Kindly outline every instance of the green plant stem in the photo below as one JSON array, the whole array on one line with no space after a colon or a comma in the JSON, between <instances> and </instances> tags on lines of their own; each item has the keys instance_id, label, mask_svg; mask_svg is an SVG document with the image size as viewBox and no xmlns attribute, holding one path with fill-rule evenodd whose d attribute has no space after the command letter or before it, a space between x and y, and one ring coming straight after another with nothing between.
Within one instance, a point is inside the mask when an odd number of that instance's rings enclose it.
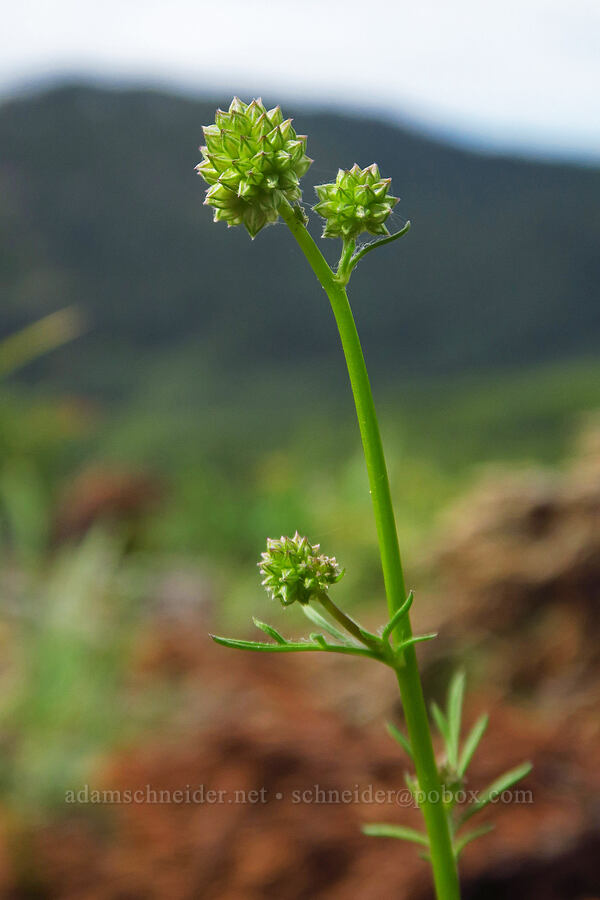
<instances>
[{"instance_id":1,"label":"green plant stem","mask_svg":"<svg viewBox=\"0 0 600 900\"><path fill-rule=\"evenodd\" d=\"M368 638L357 623L348 616L331 600L326 592L322 591L317 594L318 599L327 612L353 636L360 642L368 647L379 649L374 642Z\"/></svg>"},{"instance_id":2,"label":"green plant stem","mask_svg":"<svg viewBox=\"0 0 600 900\"><path fill-rule=\"evenodd\" d=\"M357 330L344 286L337 279L304 225L297 217L289 204L284 203L280 209L281 215L293 234L330 301L339 332L354 397L368 474L378 538L389 613L390 618L407 598L388 476L370 383ZM403 662L396 670L422 798L421 806L428 835L437 900L457 900L460 896L457 869L446 815L441 799L441 788L414 647L410 646L403 653ZM405 615L397 629L401 641L412 636L409 616Z\"/></svg>"}]
</instances>

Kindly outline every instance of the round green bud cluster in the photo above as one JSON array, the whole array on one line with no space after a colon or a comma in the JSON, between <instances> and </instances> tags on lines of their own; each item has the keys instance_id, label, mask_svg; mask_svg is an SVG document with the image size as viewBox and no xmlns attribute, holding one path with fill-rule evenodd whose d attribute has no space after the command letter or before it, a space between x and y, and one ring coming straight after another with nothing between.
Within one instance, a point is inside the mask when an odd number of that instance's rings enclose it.
<instances>
[{"instance_id":1,"label":"round green bud cluster","mask_svg":"<svg viewBox=\"0 0 600 900\"><path fill-rule=\"evenodd\" d=\"M262 584L273 599L278 599L285 607L296 601L305 604L309 602L312 596L328 590L329 586L339 581L343 574L335 559L319 553L320 545L311 545L306 537L301 537L297 531L292 538L283 536L279 539L267 539L267 551L262 553L258 566L263 577Z\"/></svg>"},{"instance_id":2,"label":"round green bud cluster","mask_svg":"<svg viewBox=\"0 0 600 900\"><path fill-rule=\"evenodd\" d=\"M326 220L322 237L338 237L349 240L353 239L365 231L375 235L389 235L388 230L384 223L399 199L388 194L391 179L382 179L377 165L375 163L362 169L356 164L349 170L339 169L335 183L319 185L315 187L319 200L313 209Z\"/></svg>"},{"instance_id":3,"label":"round green bud cluster","mask_svg":"<svg viewBox=\"0 0 600 900\"><path fill-rule=\"evenodd\" d=\"M306 154L306 136L296 134L289 119L284 120L279 106L267 111L260 99L255 99L249 105L234 97L227 112L217 110L215 123L203 128L206 145L201 147L203 160L195 169L210 186L206 194L205 204L215 208L214 221L226 221L229 227L244 224L252 238L266 225L277 221L282 200L292 203L301 199L299 180L313 162Z\"/></svg>"}]
</instances>

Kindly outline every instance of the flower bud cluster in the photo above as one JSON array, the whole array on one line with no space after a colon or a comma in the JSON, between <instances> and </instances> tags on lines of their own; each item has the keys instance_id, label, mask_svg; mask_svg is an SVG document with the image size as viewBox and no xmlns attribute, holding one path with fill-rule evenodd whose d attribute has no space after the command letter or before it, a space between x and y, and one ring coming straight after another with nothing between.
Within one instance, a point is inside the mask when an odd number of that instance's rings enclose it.
<instances>
[{"instance_id":1,"label":"flower bud cluster","mask_svg":"<svg viewBox=\"0 0 600 900\"><path fill-rule=\"evenodd\" d=\"M306 537L302 537L296 532L294 536L267 540L267 550L262 553L258 566L263 577L262 584L273 599L278 599L285 606L297 601L306 605L314 595L328 590L329 586L341 580L343 572L334 558L320 554L320 545L311 545Z\"/></svg>"},{"instance_id":2,"label":"flower bud cluster","mask_svg":"<svg viewBox=\"0 0 600 900\"><path fill-rule=\"evenodd\" d=\"M384 223L399 199L388 194L391 179L382 179L377 165L373 164L362 169L356 164L349 170L339 169L335 182L316 186L316 190L319 200L313 209L326 220L322 237L338 237L351 241L364 231L376 235L389 235L388 230Z\"/></svg>"},{"instance_id":3,"label":"flower bud cluster","mask_svg":"<svg viewBox=\"0 0 600 900\"><path fill-rule=\"evenodd\" d=\"M214 221L226 221L228 226L244 225L253 239L265 225L277 221L281 204L284 199L292 203L300 199L299 179L306 173L312 161L306 154L306 136L296 134L289 119L284 120L280 107L267 110L259 98L247 104L234 97L227 112L218 109L215 123L203 128L206 145L200 147L204 159L195 169L209 185L204 203L215 208Z\"/></svg>"}]
</instances>

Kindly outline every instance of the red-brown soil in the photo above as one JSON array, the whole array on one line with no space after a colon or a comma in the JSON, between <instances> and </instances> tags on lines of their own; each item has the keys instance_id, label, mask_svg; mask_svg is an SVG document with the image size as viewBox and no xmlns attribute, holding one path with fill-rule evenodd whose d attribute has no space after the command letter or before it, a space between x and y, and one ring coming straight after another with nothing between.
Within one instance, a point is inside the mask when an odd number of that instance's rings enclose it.
<instances>
[{"instance_id":1,"label":"red-brown soil","mask_svg":"<svg viewBox=\"0 0 600 900\"><path fill-rule=\"evenodd\" d=\"M211 647L202 624L165 625L147 634L139 670L177 674L182 684L182 715L170 734L116 755L93 786L115 790L186 790L186 786L223 791L223 802L82 805L61 823L49 825L34 836L29 886L7 885L5 897L57 897L66 900L108 900L144 898L227 900L337 898L430 900L429 871L410 844L361 836L361 822L388 821L420 827L418 811L392 802L295 802L294 791L339 791L402 790L405 760L377 720L358 725L318 700L322 658L264 658ZM466 898L539 897L548 900L598 897L597 797L600 777L595 764L598 730L581 710L570 719L551 720L532 709L511 708L491 693L470 698L467 722L485 707L494 715L470 781L472 788L482 787L501 771L530 757L536 768L522 785L533 793L533 803L494 806L495 833L479 840L464 853L463 876ZM336 660L326 677L360 681L370 663ZM394 716L393 677L382 691ZM254 792L258 802L235 802L235 791Z\"/></svg>"},{"instance_id":2,"label":"red-brown soil","mask_svg":"<svg viewBox=\"0 0 600 900\"><path fill-rule=\"evenodd\" d=\"M0 839L0 896L98 900L300 900L324 897L333 900L431 900L430 874L411 844L361 836L362 822L385 821L420 827L418 812L402 803L353 799L353 791L402 791L406 759L384 732L383 721L401 717L392 674L368 662L317 655L280 658L238 653L213 646L207 638L208 623L197 618L170 618L162 612L148 627L139 647L134 683L161 676L178 683L177 703L163 734L124 749L107 761L91 787L115 790L222 790L222 802L93 804L65 807L65 818L33 832L17 857ZM468 726L483 709L491 713L491 726L473 763L468 788L482 788L502 771L530 758L535 768L519 787L532 792L532 802L495 805L481 816L496 823L496 830L466 849L461 867L464 900L592 900L600 898L599 633L597 606L600 586L600 450L591 448L563 475L494 476L454 511L438 556L441 599L420 605L421 627L441 623L441 639L419 649L428 687L436 692L449 667L465 659L472 677L465 717ZM294 792L314 791L350 791L349 802L295 802ZM258 802L236 802L235 792L253 792Z\"/></svg>"}]
</instances>

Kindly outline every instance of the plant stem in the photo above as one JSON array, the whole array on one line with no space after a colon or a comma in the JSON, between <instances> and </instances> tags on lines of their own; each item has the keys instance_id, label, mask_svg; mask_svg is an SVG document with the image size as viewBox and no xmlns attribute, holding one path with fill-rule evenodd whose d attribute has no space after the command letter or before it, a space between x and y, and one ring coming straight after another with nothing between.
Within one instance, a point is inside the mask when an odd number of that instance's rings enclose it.
<instances>
[{"instance_id":1,"label":"plant stem","mask_svg":"<svg viewBox=\"0 0 600 900\"><path fill-rule=\"evenodd\" d=\"M379 648L374 640L369 640L368 635L365 634L357 623L344 613L329 597L326 591L322 591L316 595L318 599L328 613L354 637L361 643L370 648L379 650Z\"/></svg>"},{"instance_id":2,"label":"plant stem","mask_svg":"<svg viewBox=\"0 0 600 900\"><path fill-rule=\"evenodd\" d=\"M389 613L390 618L407 598L388 476L370 383L357 330L344 286L338 281L313 239L290 205L284 202L280 212L329 298L339 331L353 393L366 462L378 538ZM446 815L441 798L441 788L414 647L410 646L404 651L404 661L396 670L422 799L421 806L428 835L437 900L459 900L460 895L457 870ZM405 615L397 630L402 641L412 636L409 616Z\"/></svg>"}]
</instances>

